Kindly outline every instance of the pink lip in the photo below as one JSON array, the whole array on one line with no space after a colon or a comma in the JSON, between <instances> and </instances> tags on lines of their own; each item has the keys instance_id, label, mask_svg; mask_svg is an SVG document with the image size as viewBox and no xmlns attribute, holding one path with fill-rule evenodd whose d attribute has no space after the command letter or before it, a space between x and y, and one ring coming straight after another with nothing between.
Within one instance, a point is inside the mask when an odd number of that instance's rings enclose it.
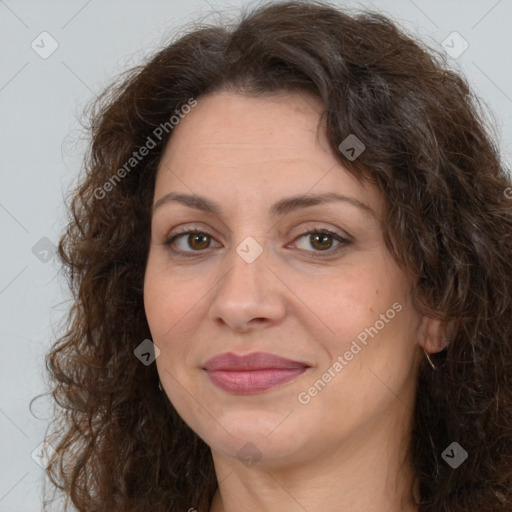
<instances>
[{"instance_id":1,"label":"pink lip","mask_svg":"<svg viewBox=\"0 0 512 512\"><path fill-rule=\"evenodd\" d=\"M289 381L306 371L310 366L304 363L261 352L257 352L241 356L231 353L226 353L213 357L205 363L204 367L213 383L220 388L229 392L241 394L258 393Z\"/></svg>"}]
</instances>

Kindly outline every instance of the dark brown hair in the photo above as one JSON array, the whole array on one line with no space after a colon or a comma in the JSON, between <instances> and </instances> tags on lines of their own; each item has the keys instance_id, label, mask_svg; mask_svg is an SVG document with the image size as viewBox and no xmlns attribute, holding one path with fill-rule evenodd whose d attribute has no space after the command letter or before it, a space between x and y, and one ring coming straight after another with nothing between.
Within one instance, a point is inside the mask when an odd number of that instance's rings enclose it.
<instances>
[{"instance_id":1,"label":"dark brown hair","mask_svg":"<svg viewBox=\"0 0 512 512\"><path fill-rule=\"evenodd\" d=\"M436 370L425 364L420 368L411 450L415 473L421 488L421 512L510 512L512 506L512 254L510 239L512 224L512 189L482 111L463 76L451 70L442 54L425 47L381 14L366 12L350 14L323 2L289 2L259 6L232 25L196 27L161 50L141 65L125 73L93 103L89 113L91 141L80 182L71 193L69 224L60 241L59 251L74 298L64 333L54 344L46 360L57 410L49 442L58 452L46 471L53 485L62 490L78 511L168 512L195 509L206 512L217 485L210 449L181 419L165 395L159 391L156 365L144 366L134 355L134 350L150 333L143 308L143 281L149 245L151 211L156 169L172 129L114 184L112 178L157 129L193 97L199 102L204 94L225 89L258 96L279 91L310 91L323 102L328 139L342 164L359 180L376 184L386 200L385 241L397 262L414 275L413 298L418 311L450 324L450 344L432 357ZM350 134L356 135L367 148L355 161L348 160L337 147ZM454 441L469 453L467 460L454 470L440 455Z\"/></svg>"}]
</instances>

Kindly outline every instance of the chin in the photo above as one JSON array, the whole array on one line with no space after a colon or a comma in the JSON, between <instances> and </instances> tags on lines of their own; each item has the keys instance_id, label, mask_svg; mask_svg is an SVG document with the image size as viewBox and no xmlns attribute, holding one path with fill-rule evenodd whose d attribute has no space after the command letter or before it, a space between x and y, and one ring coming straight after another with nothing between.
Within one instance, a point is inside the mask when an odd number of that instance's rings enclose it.
<instances>
[{"instance_id":1,"label":"chin","mask_svg":"<svg viewBox=\"0 0 512 512\"><path fill-rule=\"evenodd\" d=\"M204 437L197 429L196 431L210 447L213 451L244 462L246 458L270 462L285 459L295 453L303 443L298 438L299 426L295 427L290 423L285 427L281 424L282 416L277 422L274 415L270 415L265 420L265 414L260 412L258 422L254 421L255 413L247 413L246 417L240 417L228 423L224 421L219 423L230 425L224 430L218 423L214 430L209 426L204 429Z\"/></svg>"}]
</instances>

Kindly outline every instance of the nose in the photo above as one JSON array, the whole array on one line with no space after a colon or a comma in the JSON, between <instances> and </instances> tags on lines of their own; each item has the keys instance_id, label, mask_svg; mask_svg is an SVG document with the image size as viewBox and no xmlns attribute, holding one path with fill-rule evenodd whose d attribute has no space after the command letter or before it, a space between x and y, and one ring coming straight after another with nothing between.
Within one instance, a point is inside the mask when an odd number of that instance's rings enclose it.
<instances>
[{"instance_id":1,"label":"nose","mask_svg":"<svg viewBox=\"0 0 512 512\"><path fill-rule=\"evenodd\" d=\"M246 332L257 326L266 327L279 323L285 317L285 298L283 294L283 285L274 272L270 270L268 254L265 249L253 262L246 262L234 249L232 254L226 260L223 274L215 288L209 311L210 320L219 325L227 326L238 332Z\"/></svg>"}]
</instances>

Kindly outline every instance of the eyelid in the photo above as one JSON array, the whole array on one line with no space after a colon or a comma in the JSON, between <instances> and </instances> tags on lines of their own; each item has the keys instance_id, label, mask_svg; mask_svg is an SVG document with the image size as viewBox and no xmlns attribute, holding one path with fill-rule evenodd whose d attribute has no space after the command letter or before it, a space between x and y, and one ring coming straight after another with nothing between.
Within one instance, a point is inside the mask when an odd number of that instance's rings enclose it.
<instances>
[{"instance_id":1,"label":"eyelid","mask_svg":"<svg viewBox=\"0 0 512 512\"><path fill-rule=\"evenodd\" d=\"M208 232L208 230L195 227L186 227L179 231L167 236L163 244L165 246L175 254L186 257L193 256L198 256L204 254L207 250L195 251L184 251L180 250L172 249L172 245L176 240L178 238L185 235L196 234L202 234L207 236L214 241L215 237ZM211 247L207 248L211 250Z\"/></svg>"},{"instance_id":2,"label":"eyelid","mask_svg":"<svg viewBox=\"0 0 512 512\"><path fill-rule=\"evenodd\" d=\"M348 235L343 235L329 228L321 227L313 227L301 232L293 239L292 244L303 238L313 234L326 234L332 237L339 244L324 251L314 250L298 249L302 254L307 253L311 257L319 259L322 258L327 259L327 258L336 256L345 248L353 243L353 239Z\"/></svg>"}]
</instances>

